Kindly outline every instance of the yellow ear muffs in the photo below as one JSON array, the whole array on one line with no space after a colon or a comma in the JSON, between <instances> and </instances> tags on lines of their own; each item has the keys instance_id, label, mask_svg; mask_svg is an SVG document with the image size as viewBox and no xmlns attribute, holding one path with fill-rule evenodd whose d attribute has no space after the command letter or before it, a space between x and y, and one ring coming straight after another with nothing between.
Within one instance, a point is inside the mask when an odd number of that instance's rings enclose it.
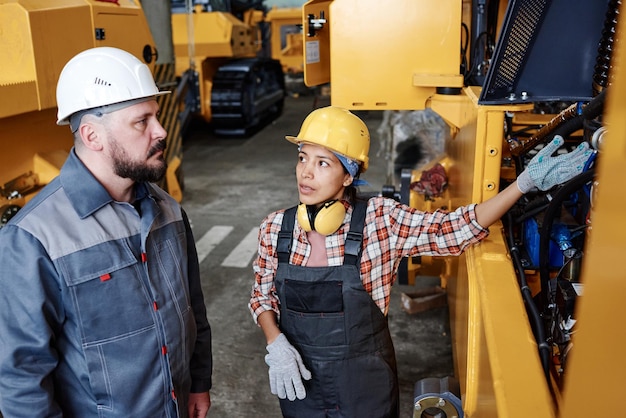
<instances>
[{"instance_id":1,"label":"yellow ear muffs","mask_svg":"<svg viewBox=\"0 0 626 418\"><path fill-rule=\"evenodd\" d=\"M300 226L307 232L313 230L323 235L329 235L337 231L342 224L346 213L344 205L339 201L333 200L325 203L318 209L313 206L308 206L301 203L297 209L297 219Z\"/></svg>"},{"instance_id":2,"label":"yellow ear muffs","mask_svg":"<svg viewBox=\"0 0 626 418\"><path fill-rule=\"evenodd\" d=\"M307 205L301 203L298 205L296 214L298 223L305 232L310 232L313 228L313 223L310 217L310 212Z\"/></svg>"}]
</instances>

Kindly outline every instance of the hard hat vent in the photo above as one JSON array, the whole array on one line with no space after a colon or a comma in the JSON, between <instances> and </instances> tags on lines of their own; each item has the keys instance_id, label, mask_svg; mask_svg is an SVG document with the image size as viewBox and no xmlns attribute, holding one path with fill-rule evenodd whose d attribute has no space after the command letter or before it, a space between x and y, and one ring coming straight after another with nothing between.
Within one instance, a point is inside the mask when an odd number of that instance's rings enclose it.
<instances>
[{"instance_id":1,"label":"hard hat vent","mask_svg":"<svg viewBox=\"0 0 626 418\"><path fill-rule=\"evenodd\" d=\"M109 86L113 85L111 83L101 79L97 77L96 78L94 84L99 85Z\"/></svg>"}]
</instances>

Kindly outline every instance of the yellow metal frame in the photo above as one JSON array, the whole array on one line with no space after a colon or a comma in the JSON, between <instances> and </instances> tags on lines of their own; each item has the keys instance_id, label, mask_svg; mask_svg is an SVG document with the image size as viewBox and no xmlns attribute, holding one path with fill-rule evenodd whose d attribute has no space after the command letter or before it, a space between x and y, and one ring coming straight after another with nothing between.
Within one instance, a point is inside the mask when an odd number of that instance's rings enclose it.
<instances>
[{"instance_id":1,"label":"yellow metal frame","mask_svg":"<svg viewBox=\"0 0 626 418\"><path fill-rule=\"evenodd\" d=\"M514 269L509 256L502 224L493 224L489 237L457 258L432 259L432 265L409 265L409 273L417 281L419 272L438 270L448 294L455 370L461 385L463 408L466 417L581 418L592 416L619 416L626 365L622 351L625 340L619 310L626 292L626 278L618 262L626 247L624 242L626 197L619 174L626 163L626 122L621 101L626 93L626 69L622 66L612 68L613 84L610 88L604 121L609 128L605 149L601 152L589 234L582 271L584 294L577 303L577 331L573 338L574 348L569 356L564 388L549 387L545 377ZM498 192L502 180L514 180L515 171L501 163L509 150L503 138L505 113L513 113L516 124L535 123L528 112L533 105L501 106L478 105L479 88L466 86L458 95L436 94L436 87L454 87L454 77L447 77L459 70L459 29L462 17L468 18L468 2L393 0L382 4L374 0L311 0L302 7L305 30L309 13L319 18L322 10L327 22L314 36L305 38L305 45L314 42L313 51L306 50L305 80L309 86L331 82L331 104L357 110L368 109L416 110L430 107L445 119L453 131L441 160L449 176L449 188L443 196L429 202L412 192L409 205L422 209L450 208L487 199ZM618 41L613 62L623 62L626 46ZM617 34L626 33L626 19L621 19ZM421 174L416 172L411 180L418 180Z\"/></svg>"}]
</instances>

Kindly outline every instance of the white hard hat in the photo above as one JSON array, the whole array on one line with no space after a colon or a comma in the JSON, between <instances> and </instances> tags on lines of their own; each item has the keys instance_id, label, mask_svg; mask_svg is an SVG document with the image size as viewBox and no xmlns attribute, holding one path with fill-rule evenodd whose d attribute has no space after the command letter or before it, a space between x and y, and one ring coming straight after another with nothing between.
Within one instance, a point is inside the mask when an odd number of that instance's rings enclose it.
<instances>
[{"instance_id":1,"label":"white hard hat","mask_svg":"<svg viewBox=\"0 0 626 418\"><path fill-rule=\"evenodd\" d=\"M133 55L121 49L110 47L96 47L82 52L73 57L65 66L60 74L56 93L58 109L57 119L57 125L67 125L71 115L84 110L126 102L131 104L144 99L148 99L171 92L167 91L159 91L149 67L143 63Z\"/></svg>"}]
</instances>

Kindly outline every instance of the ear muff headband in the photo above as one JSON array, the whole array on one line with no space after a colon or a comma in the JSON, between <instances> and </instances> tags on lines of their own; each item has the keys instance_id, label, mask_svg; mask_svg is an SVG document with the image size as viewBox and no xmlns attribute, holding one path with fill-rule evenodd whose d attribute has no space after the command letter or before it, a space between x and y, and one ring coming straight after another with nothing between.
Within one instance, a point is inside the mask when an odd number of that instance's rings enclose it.
<instances>
[{"instance_id":1,"label":"ear muff headband","mask_svg":"<svg viewBox=\"0 0 626 418\"><path fill-rule=\"evenodd\" d=\"M304 204L298 205L297 212L297 219L300 226L307 232L313 230L323 235L329 235L337 231L342 224L346 213L343 203L337 200L333 200L325 203L318 209L313 206L308 206Z\"/></svg>"}]
</instances>

